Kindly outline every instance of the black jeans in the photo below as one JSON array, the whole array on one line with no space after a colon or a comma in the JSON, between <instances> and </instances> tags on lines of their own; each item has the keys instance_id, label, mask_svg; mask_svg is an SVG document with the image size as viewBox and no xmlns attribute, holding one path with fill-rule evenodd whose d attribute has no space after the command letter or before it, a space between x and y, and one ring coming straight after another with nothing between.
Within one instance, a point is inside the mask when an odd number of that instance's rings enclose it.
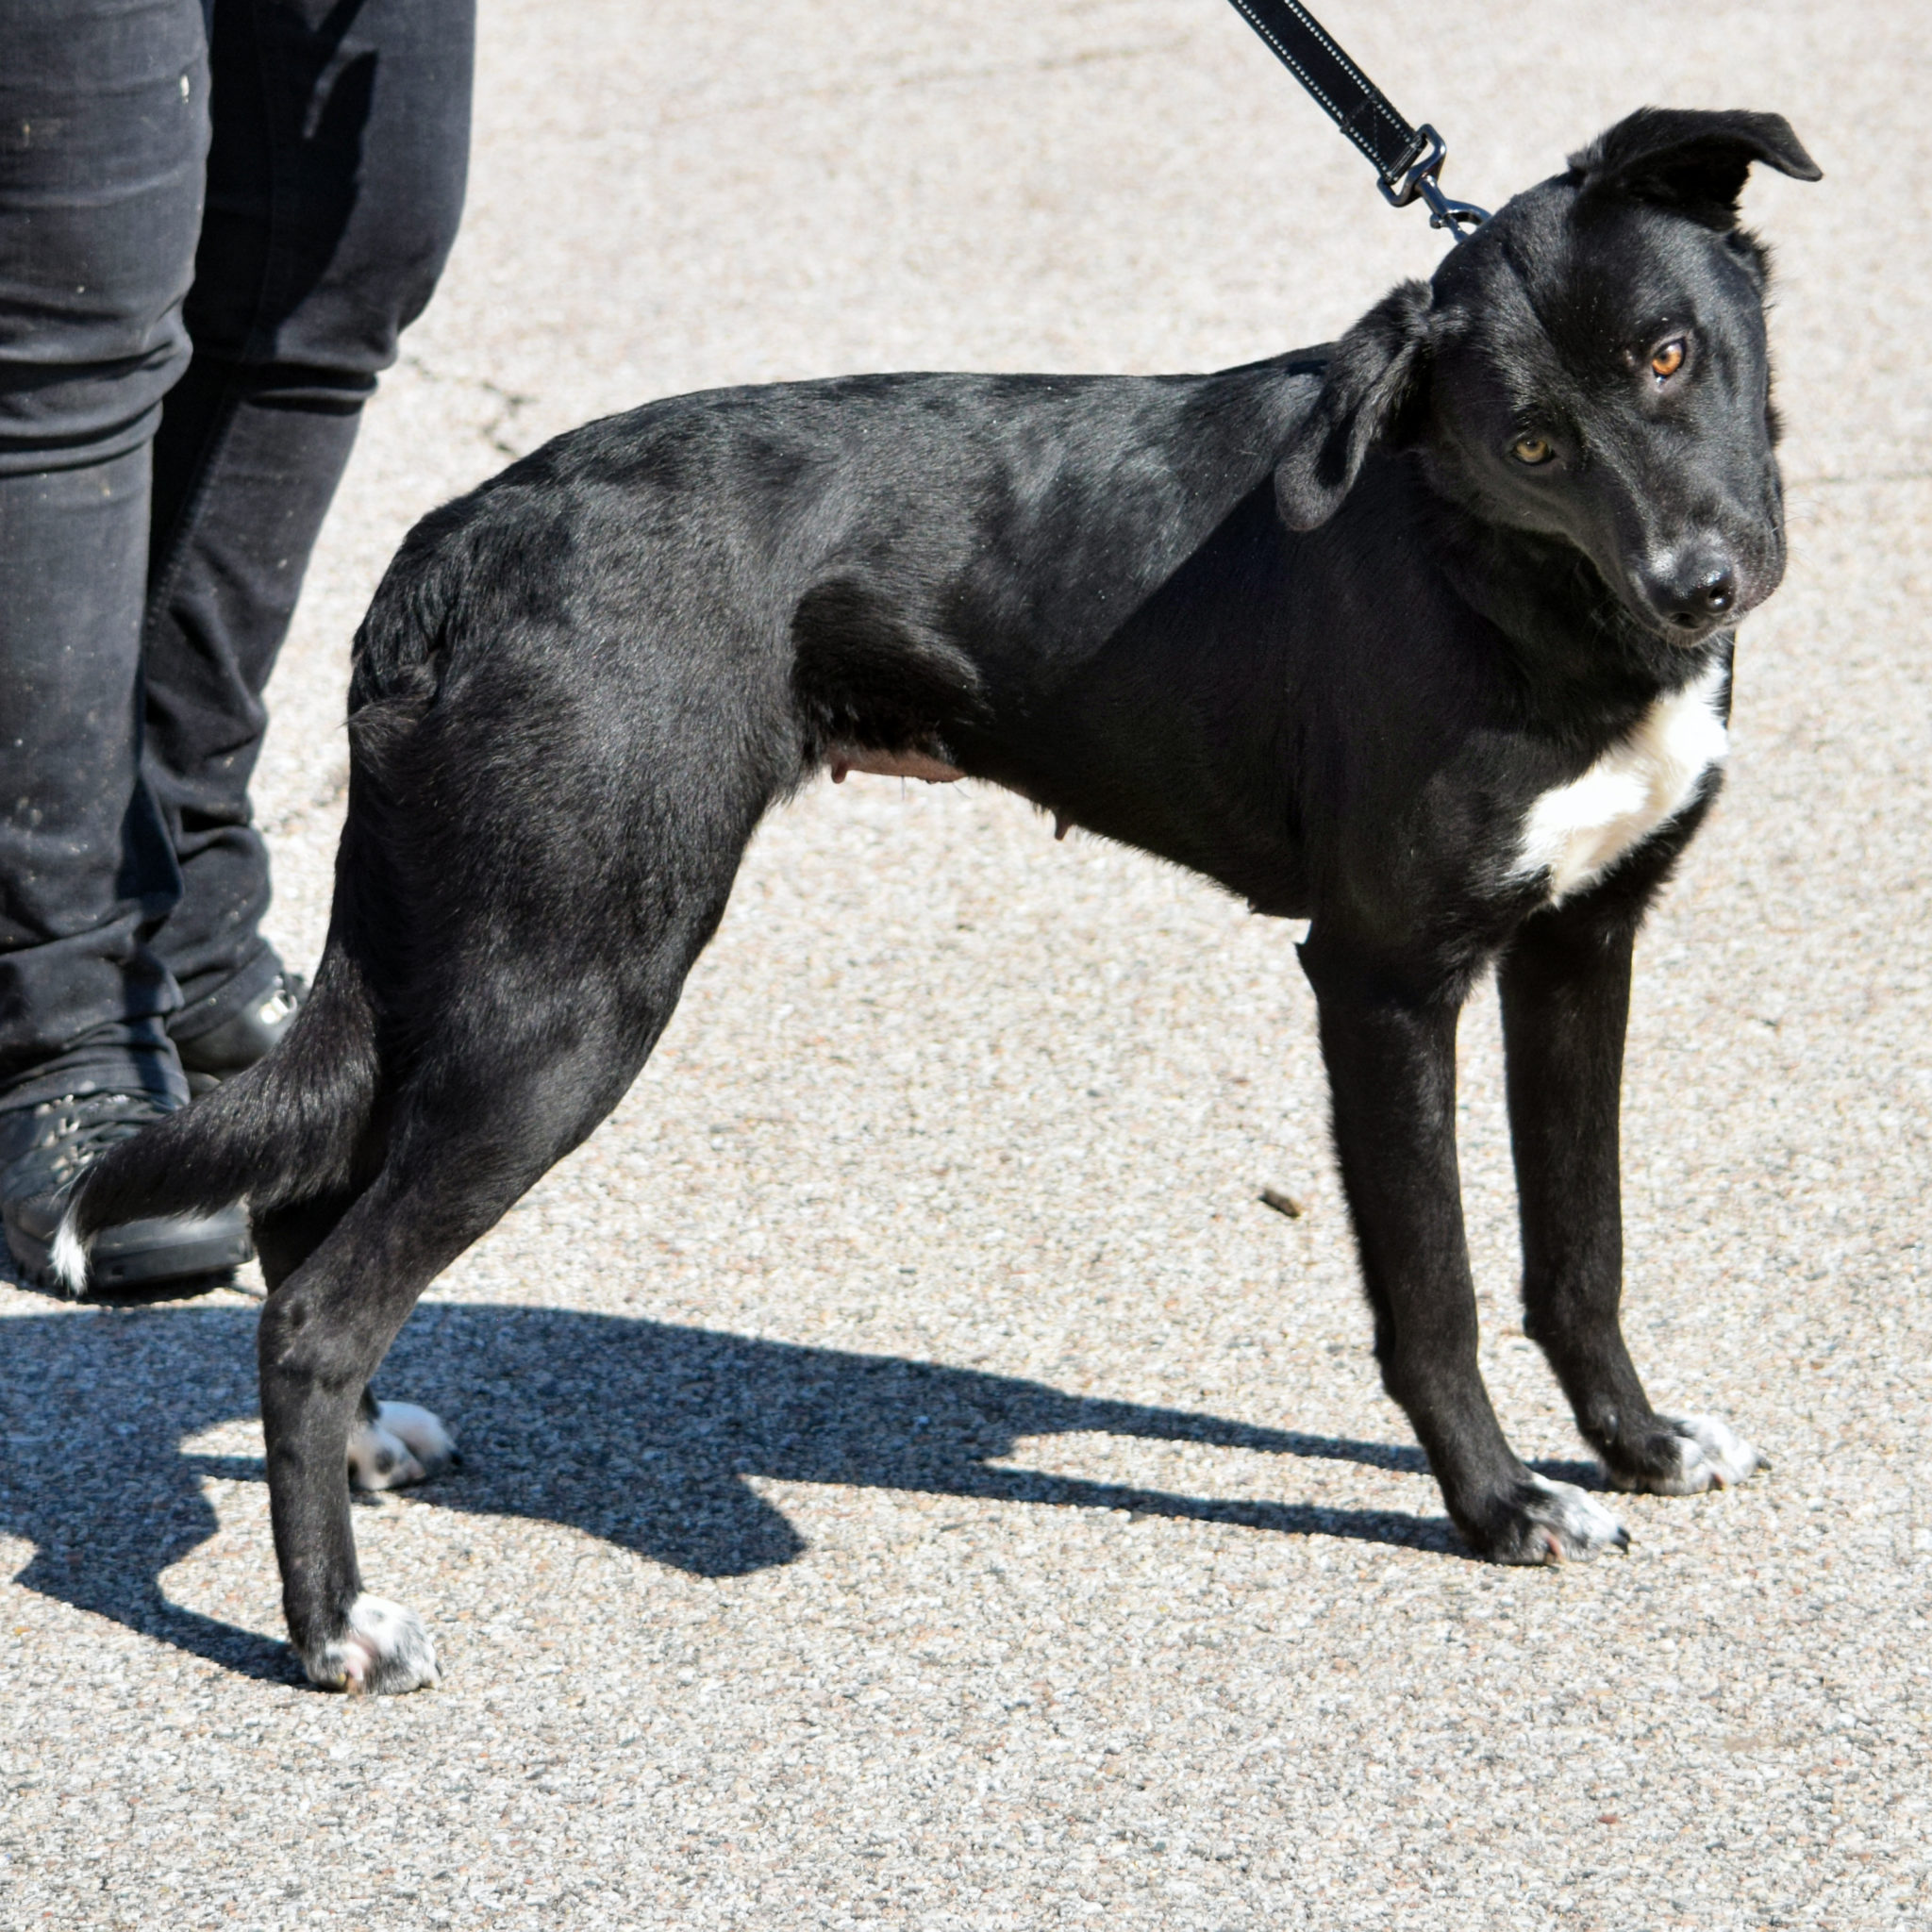
<instances>
[{"instance_id":1,"label":"black jeans","mask_svg":"<svg viewBox=\"0 0 1932 1932\"><path fill-rule=\"evenodd\" d=\"M279 966L257 930L270 893L266 856L246 794L266 718L260 699L367 396L431 291L457 230L467 158L475 0L0 0L0 1109L89 1090L179 1082L166 1033L184 1040L220 1024L269 985Z\"/></svg>"}]
</instances>

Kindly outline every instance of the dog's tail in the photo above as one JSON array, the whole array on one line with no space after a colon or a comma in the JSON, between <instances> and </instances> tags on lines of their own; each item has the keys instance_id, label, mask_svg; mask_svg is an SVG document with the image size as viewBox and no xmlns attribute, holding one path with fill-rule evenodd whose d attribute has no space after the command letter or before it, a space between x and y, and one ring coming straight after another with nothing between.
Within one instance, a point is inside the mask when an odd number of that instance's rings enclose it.
<instances>
[{"instance_id":1,"label":"dog's tail","mask_svg":"<svg viewBox=\"0 0 1932 1932\"><path fill-rule=\"evenodd\" d=\"M345 949L332 941L319 967L316 983L270 1056L181 1111L167 1116L113 1147L89 1171L66 1210L49 1256L53 1272L69 1293L79 1294L87 1282L89 1244L104 1229L153 1216L216 1209L244 1198L253 1213L348 1187L375 1104L379 1082L375 1016L364 981Z\"/></svg>"}]
</instances>

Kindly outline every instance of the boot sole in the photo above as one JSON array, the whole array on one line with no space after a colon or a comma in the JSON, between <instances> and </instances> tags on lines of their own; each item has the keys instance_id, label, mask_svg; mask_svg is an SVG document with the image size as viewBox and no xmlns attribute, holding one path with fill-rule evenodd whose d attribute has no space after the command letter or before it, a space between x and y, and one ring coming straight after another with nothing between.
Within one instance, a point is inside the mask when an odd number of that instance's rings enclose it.
<instances>
[{"instance_id":1,"label":"boot sole","mask_svg":"<svg viewBox=\"0 0 1932 1932\"><path fill-rule=\"evenodd\" d=\"M203 1223L207 1232L196 1232L192 1224L178 1236L118 1255L108 1244L113 1235L126 1235L129 1230L110 1229L91 1254L86 1292L149 1287L170 1282L229 1273L253 1257L254 1250L248 1232ZM65 1291L51 1267L51 1244L17 1227L8 1228L8 1246L23 1274L40 1288Z\"/></svg>"}]
</instances>

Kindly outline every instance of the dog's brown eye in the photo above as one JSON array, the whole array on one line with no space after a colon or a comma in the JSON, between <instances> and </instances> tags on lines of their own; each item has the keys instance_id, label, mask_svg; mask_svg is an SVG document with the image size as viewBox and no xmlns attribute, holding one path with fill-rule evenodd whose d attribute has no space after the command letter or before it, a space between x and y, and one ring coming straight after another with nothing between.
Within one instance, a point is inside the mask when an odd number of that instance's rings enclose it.
<instances>
[{"instance_id":1,"label":"dog's brown eye","mask_svg":"<svg viewBox=\"0 0 1932 1932\"><path fill-rule=\"evenodd\" d=\"M1656 352L1651 359L1650 366L1655 375L1660 379L1665 379L1674 375L1682 366L1686 358L1686 344L1679 340L1669 342Z\"/></svg>"},{"instance_id":2,"label":"dog's brown eye","mask_svg":"<svg viewBox=\"0 0 1932 1932\"><path fill-rule=\"evenodd\" d=\"M1548 440L1538 436L1524 436L1517 440L1511 446L1510 454L1520 462L1533 466L1548 462L1556 453Z\"/></svg>"}]
</instances>

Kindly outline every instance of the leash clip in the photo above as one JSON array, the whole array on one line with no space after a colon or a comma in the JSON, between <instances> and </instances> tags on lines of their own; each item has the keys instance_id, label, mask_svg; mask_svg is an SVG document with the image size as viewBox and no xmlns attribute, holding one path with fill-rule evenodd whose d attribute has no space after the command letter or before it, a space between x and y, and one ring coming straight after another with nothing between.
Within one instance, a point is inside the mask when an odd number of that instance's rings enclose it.
<instances>
[{"instance_id":1,"label":"leash clip","mask_svg":"<svg viewBox=\"0 0 1932 1932\"><path fill-rule=\"evenodd\" d=\"M1447 149L1444 140L1429 124L1422 124L1416 133L1429 144L1421 158L1410 166L1396 186L1378 176L1380 192L1392 207L1403 208L1421 198L1431 210L1430 227L1448 230L1454 242L1460 243L1472 232L1491 218L1490 212L1475 206L1447 197L1436 177L1446 158Z\"/></svg>"}]
</instances>

